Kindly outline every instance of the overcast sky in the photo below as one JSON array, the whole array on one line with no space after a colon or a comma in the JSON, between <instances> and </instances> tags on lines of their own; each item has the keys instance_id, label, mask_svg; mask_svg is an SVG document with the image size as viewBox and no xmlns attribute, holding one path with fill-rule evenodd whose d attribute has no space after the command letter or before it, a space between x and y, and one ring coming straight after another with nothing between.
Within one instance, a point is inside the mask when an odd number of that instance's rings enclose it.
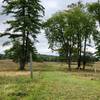
<instances>
[{"instance_id":1,"label":"overcast sky","mask_svg":"<svg viewBox=\"0 0 100 100\"><path fill-rule=\"evenodd\" d=\"M78 2L79 0L41 0L42 2L41 1L42 4L45 8L45 14L44 19L47 19L51 17L53 13L54 14L56 12L67 8L67 4L68 5L72 3ZM39 43L36 44L37 49L39 53L44 54L50 54L53 55L51 54L55 55L57 53L52 53L52 52L49 48L48 50L48 45L47 38L46 40L44 33L43 35L43 30L39 36L38 34L38 38L37 38L39 42ZM0 16L0 32L2 32L8 27L5 23L4 25L5 20L9 19L11 17L7 16ZM0 52L1 54L4 50L6 48L6 49L10 47L3 47L2 48L2 43L4 43L7 39L7 37L3 37L5 38L0 39ZM83 3L92 2L98 1L96 0L81 0ZM2 0L0 0L0 13L2 10L2 6L1 8L2 4ZM90 49L93 51L94 51L94 49Z\"/></svg>"}]
</instances>

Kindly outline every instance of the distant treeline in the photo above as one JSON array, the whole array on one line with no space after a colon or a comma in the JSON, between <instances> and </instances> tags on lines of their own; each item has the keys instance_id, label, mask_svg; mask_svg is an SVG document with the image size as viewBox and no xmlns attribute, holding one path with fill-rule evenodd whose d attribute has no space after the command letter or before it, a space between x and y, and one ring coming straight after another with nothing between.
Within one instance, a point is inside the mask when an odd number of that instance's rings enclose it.
<instances>
[{"instance_id":1,"label":"distant treeline","mask_svg":"<svg viewBox=\"0 0 100 100\"><path fill-rule=\"evenodd\" d=\"M59 62L60 61L60 57L58 56L50 55L38 54L34 56L33 54L33 61L41 62L44 61ZM13 55L9 54L0 54L0 60L11 59L13 60Z\"/></svg>"},{"instance_id":2,"label":"distant treeline","mask_svg":"<svg viewBox=\"0 0 100 100\"><path fill-rule=\"evenodd\" d=\"M46 61L49 62L66 62L66 57L59 55L61 56L49 55L42 54L38 54L34 56L33 57L33 61L40 62ZM95 57L95 55L94 57L92 53L88 52L87 51L86 59L87 63L89 63L94 62L99 60ZM12 59L13 61L13 56L11 55L4 54L0 54L0 60L8 59ZM76 56L73 56L73 62L77 62ZM83 61L83 57L81 57L81 61Z\"/></svg>"}]
</instances>

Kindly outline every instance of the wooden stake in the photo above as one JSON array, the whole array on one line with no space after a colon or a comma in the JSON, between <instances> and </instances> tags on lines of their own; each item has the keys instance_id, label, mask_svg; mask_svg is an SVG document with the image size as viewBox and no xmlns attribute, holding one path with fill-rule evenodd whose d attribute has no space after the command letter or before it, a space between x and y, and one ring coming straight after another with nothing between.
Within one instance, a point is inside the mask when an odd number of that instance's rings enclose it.
<instances>
[{"instance_id":1,"label":"wooden stake","mask_svg":"<svg viewBox=\"0 0 100 100\"><path fill-rule=\"evenodd\" d=\"M33 78L33 73L32 62L32 53L30 51L30 76L32 80Z\"/></svg>"}]
</instances>

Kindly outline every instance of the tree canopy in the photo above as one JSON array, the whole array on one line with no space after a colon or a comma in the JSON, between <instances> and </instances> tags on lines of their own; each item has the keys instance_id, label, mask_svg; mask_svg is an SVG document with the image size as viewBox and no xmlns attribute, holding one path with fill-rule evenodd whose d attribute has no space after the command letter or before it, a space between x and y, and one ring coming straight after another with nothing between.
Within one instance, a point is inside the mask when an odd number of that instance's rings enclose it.
<instances>
[{"instance_id":1,"label":"tree canopy","mask_svg":"<svg viewBox=\"0 0 100 100\"><path fill-rule=\"evenodd\" d=\"M36 37L37 37L36 35L40 32L41 26L42 25L41 20L44 14L44 7L40 4L40 0L10 0L6 1L4 6L3 7L3 13L1 14L4 14L12 16L12 19L6 22L11 27L7 28L7 29L3 35L0 36L9 35L11 39L12 38L20 38L21 47L20 52L21 55L20 60L20 70L24 70L25 64L27 61L29 53L29 52L33 51L31 49L32 45L36 42Z\"/></svg>"},{"instance_id":2,"label":"tree canopy","mask_svg":"<svg viewBox=\"0 0 100 100\"><path fill-rule=\"evenodd\" d=\"M55 14L44 23L44 27L46 36L48 40L50 47L51 48L55 50L56 49L60 49L62 48L64 53L66 56L67 61L69 66L69 69L71 69L71 65L72 57L73 56L75 52L74 51L76 48L77 52L76 51L77 55L78 68L80 68L82 60L81 62L81 58L83 54L84 55L83 68L84 69L85 69L86 61L85 59L86 55L86 48L88 44L90 44L91 37L93 37L96 32L96 24L95 20L91 14L86 10L85 10L86 8L80 3L77 4L73 6L69 6L70 8L61 12L59 12Z\"/></svg>"}]
</instances>

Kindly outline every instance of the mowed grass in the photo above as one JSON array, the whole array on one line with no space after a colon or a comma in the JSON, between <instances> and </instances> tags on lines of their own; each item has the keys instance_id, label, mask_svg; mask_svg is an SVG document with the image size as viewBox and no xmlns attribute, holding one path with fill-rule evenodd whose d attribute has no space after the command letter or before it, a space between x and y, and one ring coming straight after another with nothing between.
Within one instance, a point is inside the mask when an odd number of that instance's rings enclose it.
<instances>
[{"instance_id":1,"label":"mowed grass","mask_svg":"<svg viewBox=\"0 0 100 100\"><path fill-rule=\"evenodd\" d=\"M33 79L30 78L30 72L27 70L29 69L27 65L26 70L26 71L21 72L16 69L18 69L18 65L14 64L12 61L6 60L8 61L1 61L0 64L0 100L100 100L100 77L99 68L99 64L97 64L98 71L95 74L93 70L90 66L90 70L86 70L85 72L81 71L72 70L72 72L68 72L66 68L67 66L66 64L62 63L53 63L49 62L39 63L33 63ZM75 65L72 66L75 67Z\"/></svg>"}]
</instances>

